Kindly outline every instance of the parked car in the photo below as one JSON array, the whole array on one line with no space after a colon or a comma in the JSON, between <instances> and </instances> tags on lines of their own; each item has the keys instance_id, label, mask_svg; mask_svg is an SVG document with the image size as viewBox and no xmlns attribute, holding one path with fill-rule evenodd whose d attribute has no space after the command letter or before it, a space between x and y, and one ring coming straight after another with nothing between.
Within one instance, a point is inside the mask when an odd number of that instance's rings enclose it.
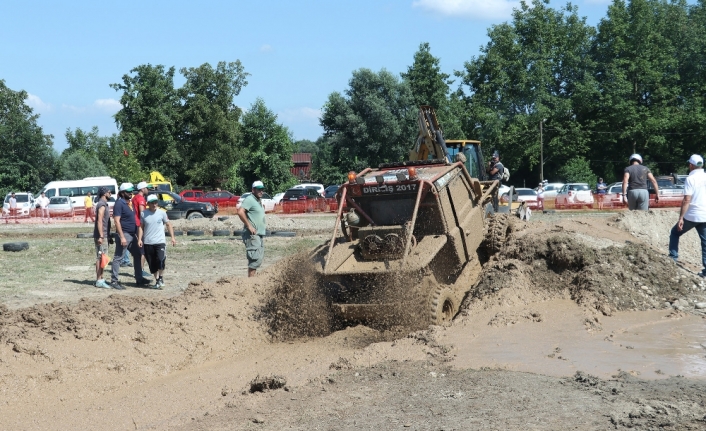
<instances>
[{"instance_id":1,"label":"parked car","mask_svg":"<svg viewBox=\"0 0 706 431\"><path fill-rule=\"evenodd\" d=\"M67 196L57 196L50 198L49 203L47 207L48 211L50 217L74 217L75 213L74 206L73 202L71 198Z\"/></svg>"},{"instance_id":2,"label":"parked car","mask_svg":"<svg viewBox=\"0 0 706 431\"><path fill-rule=\"evenodd\" d=\"M201 202L206 202L210 203L217 208L236 207L239 200L240 200L240 196L231 193L227 191L211 191L204 194L198 201Z\"/></svg>"},{"instance_id":3,"label":"parked car","mask_svg":"<svg viewBox=\"0 0 706 431\"><path fill-rule=\"evenodd\" d=\"M150 190L147 195L157 195L158 199L158 206L166 211L167 215L170 220L185 218L189 219L202 218L211 218L217 213L217 209L211 203L205 202L194 202L185 200L176 193L164 191Z\"/></svg>"},{"instance_id":4,"label":"parked car","mask_svg":"<svg viewBox=\"0 0 706 431\"><path fill-rule=\"evenodd\" d=\"M304 183L293 186L293 188L301 188L312 187L316 189L319 194L323 197L324 197L325 191L323 184L317 183Z\"/></svg>"},{"instance_id":5,"label":"parked car","mask_svg":"<svg viewBox=\"0 0 706 431\"><path fill-rule=\"evenodd\" d=\"M570 183L565 185L557 192L555 200L555 209L563 209L572 207L579 208L582 206L589 208L593 208L594 199L592 191L587 183Z\"/></svg>"},{"instance_id":6,"label":"parked car","mask_svg":"<svg viewBox=\"0 0 706 431\"><path fill-rule=\"evenodd\" d=\"M544 200L551 200L556 198L557 194L562 188L564 185L564 183L549 183L544 186L544 191L543 196Z\"/></svg>"},{"instance_id":7,"label":"parked car","mask_svg":"<svg viewBox=\"0 0 706 431\"><path fill-rule=\"evenodd\" d=\"M297 187L286 190L281 202L282 209L284 213L306 212L321 211L326 211L327 209L326 199L320 194L318 192L316 188L303 187L295 188Z\"/></svg>"},{"instance_id":8,"label":"parked car","mask_svg":"<svg viewBox=\"0 0 706 431\"><path fill-rule=\"evenodd\" d=\"M264 192L263 193L261 200L263 206L266 212L270 212L274 211L275 204L274 201L270 195ZM250 192L242 194L236 206L236 209L239 209L243 200L247 197L253 193Z\"/></svg>"},{"instance_id":9,"label":"parked car","mask_svg":"<svg viewBox=\"0 0 706 431\"><path fill-rule=\"evenodd\" d=\"M28 217L33 209L34 207L34 198L32 193L20 192L16 192L15 197L17 204L17 217ZM8 193L5 198L3 205L2 212L3 216L9 216L9 200L11 195L12 194Z\"/></svg>"},{"instance_id":10,"label":"parked car","mask_svg":"<svg viewBox=\"0 0 706 431\"><path fill-rule=\"evenodd\" d=\"M328 199L329 198L334 198L336 193L338 190L340 186L338 185L329 185L324 191L324 197Z\"/></svg>"},{"instance_id":11,"label":"parked car","mask_svg":"<svg viewBox=\"0 0 706 431\"><path fill-rule=\"evenodd\" d=\"M284 192L281 192L276 194L272 197L273 203L276 205L280 204L283 197L284 196Z\"/></svg>"},{"instance_id":12,"label":"parked car","mask_svg":"<svg viewBox=\"0 0 706 431\"><path fill-rule=\"evenodd\" d=\"M200 200L203 196L205 192L202 190L182 190L179 194L184 200L191 201L200 201Z\"/></svg>"},{"instance_id":13,"label":"parked car","mask_svg":"<svg viewBox=\"0 0 706 431\"><path fill-rule=\"evenodd\" d=\"M525 202L526 206L534 210L543 210L543 205L541 201L539 201L537 193L535 190L528 188L515 188L515 194L513 197L513 201ZM507 203L509 199L509 195L510 194L506 193L501 196L501 200L503 203Z\"/></svg>"}]
</instances>

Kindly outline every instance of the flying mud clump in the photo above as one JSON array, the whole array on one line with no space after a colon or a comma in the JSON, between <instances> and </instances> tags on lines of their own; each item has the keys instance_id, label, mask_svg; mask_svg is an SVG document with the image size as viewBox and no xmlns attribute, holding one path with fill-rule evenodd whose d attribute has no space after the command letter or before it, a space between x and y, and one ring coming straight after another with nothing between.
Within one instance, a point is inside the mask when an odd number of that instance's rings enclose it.
<instances>
[{"instance_id":1,"label":"flying mud clump","mask_svg":"<svg viewBox=\"0 0 706 431\"><path fill-rule=\"evenodd\" d=\"M332 319L322 287L310 258L306 253L302 252L287 259L281 263L279 273L272 278L271 285L271 290L265 294L264 305L260 308L259 317L267 324L270 335L277 339L285 340L308 336L315 337L327 335L332 331Z\"/></svg>"},{"instance_id":2,"label":"flying mud clump","mask_svg":"<svg viewBox=\"0 0 706 431\"><path fill-rule=\"evenodd\" d=\"M615 245L600 249L593 248L575 237L562 233L552 235L527 233L523 236L510 236L501 250L491 258L486 265L477 287L470 292L467 302L481 300L505 288L511 288L517 291L528 291L539 292L547 297L569 297L580 305L597 310L606 316L617 310L642 310L658 308L667 300L683 297L689 293L689 287L698 281L679 277L677 267L665 257L647 247L635 244Z\"/></svg>"}]
</instances>

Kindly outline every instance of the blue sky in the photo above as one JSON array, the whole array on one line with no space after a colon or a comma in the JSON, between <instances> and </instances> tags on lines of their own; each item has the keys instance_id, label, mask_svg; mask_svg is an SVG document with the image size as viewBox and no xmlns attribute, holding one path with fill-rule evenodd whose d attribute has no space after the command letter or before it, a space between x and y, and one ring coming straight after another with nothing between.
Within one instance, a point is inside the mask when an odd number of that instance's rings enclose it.
<instances>
[{"instance_id":1,"label":"blue sky","mask_svg":"<svg viewBox=\"0 0 706 431\"><path fill-rule=\"evenodd\" d=\"M138 65L147 64L194 68L204 63L240 60L251 77L234 103L246 109L259 96L296 138L314 140L322 134L317 117L330 92L344 91L353 71L363 67L378 71L384 68L396 74L406 71L421 43L429 41L433 55L440 58L442 71L451 74L479 52L479 47L487 43L487 30L491 25L507 21L516 2L504 0L382 0L200 1L59 1L5 0L0 6L0 77L12 90L26 90L30 95L27 102L40 116L38 121L46 133L53 134L56 149L61 152L66 146L64 135L67 128L88 130L97 125L102 135L109 135L117 131L112 115L120 109L120 94L108 86ZM594 26L605 14L608 2L604 0L578 0L579 14ZM174 84L181 87L183 80L178 74ZM565 2L551 2L556 9Z\"/></svg>"}]
</instances>

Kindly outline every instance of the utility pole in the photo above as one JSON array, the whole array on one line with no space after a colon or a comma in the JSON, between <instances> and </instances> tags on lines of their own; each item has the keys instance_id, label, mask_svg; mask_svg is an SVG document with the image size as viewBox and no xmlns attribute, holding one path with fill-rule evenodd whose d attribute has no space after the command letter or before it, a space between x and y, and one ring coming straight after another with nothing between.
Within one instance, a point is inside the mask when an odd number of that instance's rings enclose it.
<instances>
[{"instance_id":1,"label":"utility pole","mask_svg":"<svg viewBox=\"0 0 706 431\"><path fill-rule=\"evenodd\" d=\"M543 155L543 124L544 120L543 118L540 122L539 126L540 132L540 182L544 180L543 171L544 162Z\"/></svg>"}]
</instances>

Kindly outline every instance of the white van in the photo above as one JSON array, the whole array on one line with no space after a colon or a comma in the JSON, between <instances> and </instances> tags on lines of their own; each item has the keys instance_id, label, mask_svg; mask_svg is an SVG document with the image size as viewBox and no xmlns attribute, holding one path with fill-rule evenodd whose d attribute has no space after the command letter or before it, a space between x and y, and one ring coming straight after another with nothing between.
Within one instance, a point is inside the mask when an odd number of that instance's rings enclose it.
<instances>
[{"instance_id":1,"label":"white van","mask_svg":"<svg viewBox=\"0 0 706 431\"><path fill-rule=\"evenodd\" d=\"M58 181L53 181L47 184L42 190L48 199L55 196L66 196L71 198L74 208L79 209L83 212L84 206L84 199L89 191L96 196L100 187L107 187L115 196L118 189L117 181L111 177L106 176L102 177L89 177L82 180Z\"/></svg>"}]
</instances>

